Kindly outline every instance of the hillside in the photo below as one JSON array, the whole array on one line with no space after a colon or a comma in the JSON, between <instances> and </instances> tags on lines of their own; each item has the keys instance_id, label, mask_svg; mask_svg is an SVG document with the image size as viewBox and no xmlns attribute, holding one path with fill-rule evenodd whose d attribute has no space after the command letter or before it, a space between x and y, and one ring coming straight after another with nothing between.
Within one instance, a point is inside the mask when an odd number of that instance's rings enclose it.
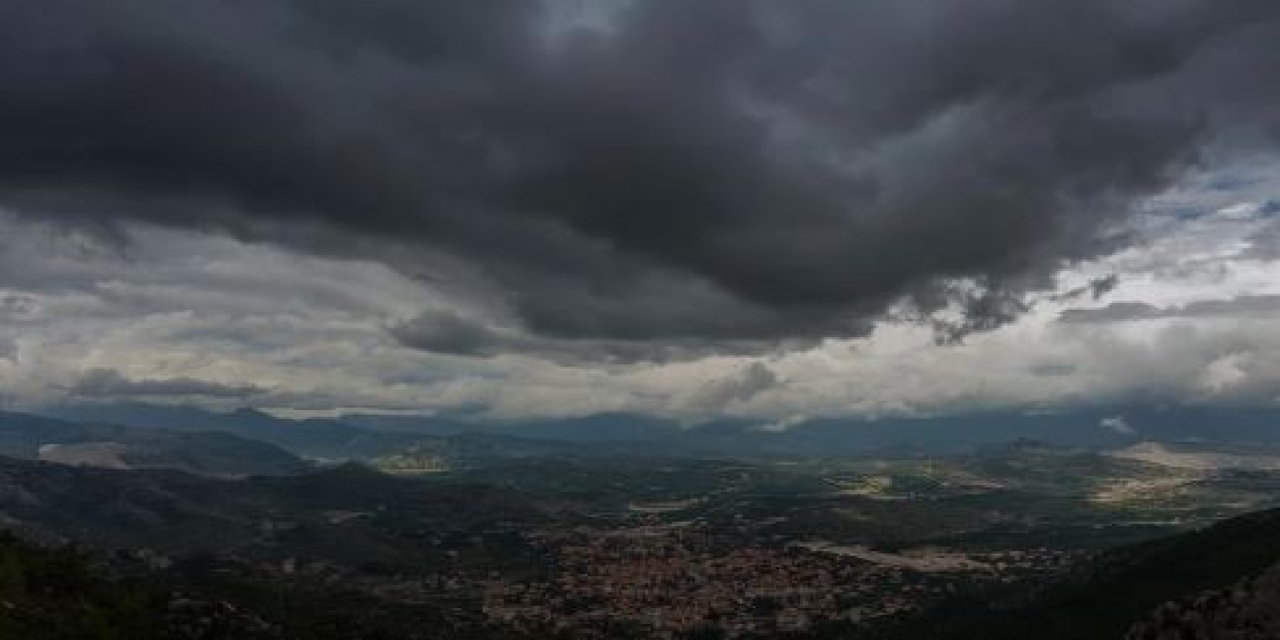
<instances>
[{"instance_id":1,"label":"hillside","mask_svg":"<svg viewBox=\"0 0 1280 640\"><path fill-rule=\"evenodd\" d=\"M58 463L126 469L166 468L199 474L232 476L293 474L307 470L310 465L282 448L268 443L219 431L184 432L93 423L72 422L16 413L0 413L0 455L28 459L40 459Z\"/></svg>"},{"instance_id":2,"label":"hillside","mask_svg":"<svg viewBox=\"0 0 1280 640\"><path fill-rule=\"evenodd\" d=\"M364 459L396 452L420 438L414 435L374 431L354 426L338 420L322 419L293 420L275 417L257 410L245 409L224 413L190 407L153 405L138 403L75 405L52 409L46 412L54 417L79 422L105 422L139 428L184 432L217 431L272 444L306 458L333 460Z\"/></svg>"},{"instance_id":3,"label":"hillside","mask_svg":"<svg viewBox=\"0 0 1280 640\"><path fill-rule=\"evenodd\" d=\"M147 547L168 555L201 552L234 553L260 558L313 557L342 567L397 566L406 570L433 566L448 550L422 540L466 536L507 523L532 523L547 518L539 504L510 491L458 486L444 487L388 476L353 465L297 476L255 477L240 480L208 478L169 470L118 470L70 466L0 458L0 517L4 526L45 539L74 542L107 549Z\"/></svg>"},{"instance_id":4,"label":"hillside","mask_svg":"<svg viewBox=\"0 0 1280 640\"><path fill-rule=\"evenodd\" d=\"M106 562L98 555L68 546L46 547L24 542L9 534L0 534L0 638L32 640L450 640L511 638L516 636L486 626L476 618L436 603L419 602L411 605L374 598L356 591L270 579L227 575L227 568L189 563L162 574L132 575L128 562Z\"/></svg>"},{"instance_id":5,"label":"hillside","mask_svg":"<svg viewBox=\"0 0 1280 640\"><path fill-rule=\"evenodd\" d=\"M886 636L896 638L933 638L939 640L985 639L1096 640L1122 637L1134 626L1166 603L1176 603L1206 591L1224 589L1255 576L1280 561L1280 510L1269 510L1228 520L1203 530L1109 550L1075 572L1069 580L1032 592L1010 593L1001 598L972 601L959 600L923 619L912 622Z\"/></svg>"},{"instance_id":6,"label":"hillside","mask_svg":"<svg viewBox=\"0 0 1280 640\"><path fill-rule=\"evenodd\" d=\"M197 600L152 585L109 579L101 568L94 565L89 555L68 547L46 548L23 542L8 533L0 536L0 637L36 640L114 640L160 638L178 640L205 638L242 638L246 640L271 640L284 637L276 626L251 613L240 610L226 602Z\"/></svg>"},{"instance_id":7,"label":"hillside","mask_svg":"<svg viewBox=\"0 0 1280 640\"><path fill-rule=\"evenodd\" d=\"M1204 591L1183 599L1164 603L1146 618L1133 626L1125 636L1125 640L1271 640L1280 637L1280 563L1258 576L1241 580L1227 587Z\"/></svg>"}]
</instances>

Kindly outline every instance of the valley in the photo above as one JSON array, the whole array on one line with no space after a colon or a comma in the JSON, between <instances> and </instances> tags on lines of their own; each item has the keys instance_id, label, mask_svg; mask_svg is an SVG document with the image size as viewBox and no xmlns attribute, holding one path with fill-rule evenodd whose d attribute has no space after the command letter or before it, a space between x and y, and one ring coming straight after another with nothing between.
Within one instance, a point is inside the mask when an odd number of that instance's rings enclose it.
<instances>
[{"instance_id":1,"label":"valley","mask_svg":"<svg viewBox=\"0 0 1280 640\"><path fill-rule=\"evenodd\" d=\"M247 595L265 589L297 604L350 598L362 605L333 607L335 619L385 610L391 638L446 637L420 634L407 620L435 615L435 629L490 637L639 638L894 637L921 624L951 625L947 612L963 601L997 602L1023 594L1051 593L1124 549L1199 530L1234 516L1280 507L1280 472L1230 453L1199 444L1195 466L1178 457L1150 457L1154 444L1099 451L1023 440L942 455L875 453L823 456L621 453L626 440L580 443L549 438L487 434L424 435L370 431L354 441L369 456L342 463L300 457L317 445L301 445L293 460L275 473L238 474L216 465L218 449L207 447L198 472L176 446L184 438L223 438L239 452L255 441L227 432L166 431L152 426L100 427L10 415L0 426L16 458L0 459L0 516L6 529L34 543L82 547L110 574L203 594L235 608L256 604ZM253 614L280 637L290 637L291 609L275 607ZM402 443L400 453L364 450L377 441ZM139 444L165 453L139 465Z\"/></svg>"}]
</instances>

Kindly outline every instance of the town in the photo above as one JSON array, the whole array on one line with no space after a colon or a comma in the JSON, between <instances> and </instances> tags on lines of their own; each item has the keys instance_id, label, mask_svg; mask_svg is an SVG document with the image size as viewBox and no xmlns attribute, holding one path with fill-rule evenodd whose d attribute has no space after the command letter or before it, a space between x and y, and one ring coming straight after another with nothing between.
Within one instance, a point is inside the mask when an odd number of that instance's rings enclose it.
<instances>
[{"instance_id":1,"label":"town","mask_svg":"<svg viewBox=\"0 0 1280 640\"><path fill-rule=\"evenodd\" d=\"M968 591L1032 578L1044 579L1069 567L1082 553L1044 548L969 554L956 563L954 554L941 554L945 561L931 562L928 555L912 558L890 554L850 554L837 547L792 543L780 545L746 544L706 523L696 521L660 525L650 524L608 531L582 529L541 539L555 558L554 572L547 581L518 582L494 579L485 586L483 611L492 620L529 634L573 631L575 637L612 637L621 621L643 630L648 637L673 638L701 630L717 630L730 638L807 629L818 623L840 621L856 624L919 611L930 603Z\"/></svg>"}]
</instances>

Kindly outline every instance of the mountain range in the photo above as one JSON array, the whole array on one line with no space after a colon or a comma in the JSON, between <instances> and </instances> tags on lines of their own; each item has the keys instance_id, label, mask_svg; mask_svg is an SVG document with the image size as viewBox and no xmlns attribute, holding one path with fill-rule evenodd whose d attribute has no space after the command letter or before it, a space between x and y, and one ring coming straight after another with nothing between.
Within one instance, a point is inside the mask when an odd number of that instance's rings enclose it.
<instances>
[{"instance_id":1,"label":"mountain range","mask_svg":"<svg viewBox=\"0 0 1280 640\"><path fill-rule=\"evenodd\" d=\"M761 421L727 418L686 425L665 417L628 413L605 413L579 417L506 421L427 416L346 415L335 418L286 419L248 408L224 413L193 407L121 403L46 407L41 413L64 419L179 431L220 431L277 445L302 457L333 460L370 459L397 453L435 438L437 448L447 439L498 448L527 449L538 440L537 451L579 454L628 452L661 455L779 455L783 456L872 455L885 452L926 455L966 453L1019 440L1034 440L1048 444L1099 450L1123 448L1146 441L1254 446L1280 446L1280 410L1266 408L1141 405L1111 405L1056 412L990 411L931 417L813 418L781 428Z\"/></svg>"}]
</instances>

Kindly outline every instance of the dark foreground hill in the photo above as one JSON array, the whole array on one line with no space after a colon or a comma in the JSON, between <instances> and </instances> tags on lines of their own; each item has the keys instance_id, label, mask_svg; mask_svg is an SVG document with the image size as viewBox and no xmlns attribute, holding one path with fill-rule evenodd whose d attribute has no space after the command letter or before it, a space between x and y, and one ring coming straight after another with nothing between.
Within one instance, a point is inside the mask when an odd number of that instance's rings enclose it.
<instances>
[{"instance_id":1,"label":"dark foreground hill","mask_svg":"<svg viewBox=\"0 0 1280 640\"><path fill-rule=\"evenodd\" d=\"M153 586L110 580L90 562L89 556L70 547L46 548L23 542L9 534L0 535L0 637L16 639L99 640L133 638L154 638L191 639L206 637L272 638L275 627L253 614L240 611L224 602L198 602Z\"/></svg>"},{"instance_id":2,"label":"dark foreground hill","mask_svg":"<svg viewBox=\"0 0 1280 640\"><path fill-rule=\"evenodd\" d=\"M1261 575L1241 580L1225 588L1204 591L1178 601L1165 602L1145 619L1130 628L1124 640L1273 640L1280 637L1280 563Z\"/></svg>"},{"instance_id":3,"label":"dark foreground hill","mask_svg":"<svg viewBox=\"0 0 1280 640\"><path fill-rule=\"evenodd\" d=\"M1238 638L1231 635L1191 635L1190 627L1168 626L1171 617L1152 614L1166 607L1176 612L1195 605L1197 597L1216 590L1230 591L1235 586L1252 583L1254 578L1280 562L1280 510L1270 510L1227 520L1206 529L1106 551L1065 581L1039 590L1008 594L1000 598L954 602L925 619L913 621L883 637L949 640L980 638L991 640L1102 640L1123 638L1133 629L1130 640L1177 638L1187 640ZM1241 640L1279 636L1238 636ZM1171 629L1184 635L1159 635ZM1258 602L1280 605L1264 597ZM1145 629L1155 629L1156 635L1145 635Z\"/></svg>"},{"instance_id":4,"label":"dark foreground hill","mask_svg":"<svg viewBox=\"0 0 1280 640\"><path fill-rule=\"evenodd\" d=\"M44 539L68 541L105 549L148 547L165 554L232 553L255 558L316 558L332 564L353 567L378 565L416 570L432 566L448 553L443 542L453 536L465 539L493 530L530 525L547 517L536 503L513 492L474 487L441 486L384 475L353 464L303 475L222 479L165 470L115 470L0 458L0 525Z\"/></svg>"},{"instance_id":5,"label":"dark foreground hill","mask_svg":"<svg viewBox=\"0 0 1280 640\"><path fill-rule=\"evenodd\" d=\"M192 568L143 578L131 577L104 563L100 556L68 546L47 547L31 544L6 533L0 535L0 637L9 640L497 640L513 636L488 626L472 614L435 602L396 603L344 588L229 577Z\"/></svg>"},{"instance_id":6,"label":"dark foreground hill","mask_svg":"<svg viewBox=\"0 0 1280 640\"><path fill-rule=\"evenodd\" d=\"M384 475L354 464L296 476L215 478L168 470L117 470L0 458L0 527L43 544L26 543L9 534L0 536L0 639L55 640L422 640L502 637L479 616L475 603L458 603L422 595L410 600L377 597L352 582L378 577L385 584L401 583L397 575L426 576L520 566L520 540L503 537L508 530L528 528L549 517L536 503L513 492L460 486L442 486Z\"/></svg>"},{"instance_id":7,"label":"dark foreground hill","mask_svg":"<svg viewBox=\"0 0 1280 640\"><path fill-rule=\"evenodd\" d=\"M457 603L422 595L407 600L377 597L354 583L414 584L398 576L435 576L522 566L524 546L510 531L527 529L551 517L536 502L514 492L463 486L443 486L385 475L354 464L300 475L215 478L168 470L119 470L0 458L0 528L43 543L39 546L0 535L0 639L117 640L305 640L492 638L499 632L487 627L473 603Z\"/></svg>"}]
</instances>

